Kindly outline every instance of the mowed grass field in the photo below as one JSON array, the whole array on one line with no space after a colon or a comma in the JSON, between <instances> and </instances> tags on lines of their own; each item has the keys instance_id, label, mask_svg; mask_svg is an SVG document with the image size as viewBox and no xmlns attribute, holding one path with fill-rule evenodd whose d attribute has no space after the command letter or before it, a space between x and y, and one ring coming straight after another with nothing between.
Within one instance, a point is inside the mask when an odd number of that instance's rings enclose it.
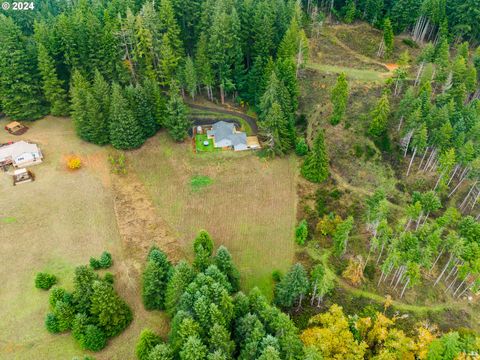
<instances>
[{"instance_id":1,"label":"mowed grass field","mask_svg":"<svg viewBox=\"0 0 480 360\"><path fill-rule=\"evenodd\" d=\"M293 261L295 251L293 237L295 224L297 164L295 158L291 157L269 161L262 160L251 152L238 153L227 151L216 153L193 154L191 142L181 144L175 143L164 133L160 133L139 150L129 153L128 160L130 171L134 171L146 186L160 215L173 229L186 253L192 255L192 242L199 229L206 229L212 236L217 247L222 244L228 247L242 275L242 286L247 291L257 285L270 297L272 292L271 272L276 269L286 271ZM192 188L192 180L202 176L211 179L206 186Z\"/></svg>"},{"instance_id":2,"label":"mowed grass field","mask_svg":"<svg viewBox=\"0 0 480 360\"><path fill-rule=\"evenodd\" d=\"M0 277L0 359L68 359L85 354L74 341L70 333L62 335L50 335L44 327L44 319L48 310L48 292L36 289L34 285L34 277L37 271L48 271L59 277L61 286L70 288L74 268L79 265L86 264L91 256L97 256L106 249L113 254L114 266L109 270L116 276L116 288L134 310L134 321L126 331L111 341L105 350L94 355L98 359L134 359L134 345L142 328L146 326L165 334L166 321L161 313L146 313L141 305L140 294L130 290L122 274L126 266L131 263L120 239L114 209L114 195L111 189L111 179L107 159L107 149L84 143L76 137L70 120L50 117L29 124L30 130L21 137L11 136L3 130L7 120L0 120L0 142L23 139L30 140L40 145L45 157L44 163L31 167L36 176L35 182L13 186L11 177L0 171L0 252L1 256ZM64 157L72 153L79 155L84 162L84 167L75 173L66 170Z\"/></svg>"}]
</instances>

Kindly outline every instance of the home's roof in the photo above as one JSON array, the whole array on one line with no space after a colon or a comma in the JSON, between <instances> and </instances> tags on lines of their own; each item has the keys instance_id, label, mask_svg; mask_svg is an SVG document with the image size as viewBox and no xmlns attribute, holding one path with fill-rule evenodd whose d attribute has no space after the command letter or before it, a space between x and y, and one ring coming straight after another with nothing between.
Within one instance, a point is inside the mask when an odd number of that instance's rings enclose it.
<instances>
[{"instance_id":1,"label":"home's roof","mask_svg":"<svg viewBox=\"0 0 480 360\"><path fill-rule=\"evenodd\" d=\"M3 161L8 158L15 158L25 153L32 153L39 152L39 148L36 144L32 144L22 140L6 146L0 147L0 161Z\"/></svg>"},{"instance_id":2,"label":"home's roof","mask_svg":"<svg viewBox=\"0 0 480 360\"><path fill-rule=\"evenodd\" d=\"M225 140L229 145L234 146L241 144L247 144L247 138L245 133L241 132L235 134L235 128L234 124L223 121L219 121L212 126L212 130L208 131L208 134L215 137L215 142L219 143Z\"/></svg>"}]
</instances>

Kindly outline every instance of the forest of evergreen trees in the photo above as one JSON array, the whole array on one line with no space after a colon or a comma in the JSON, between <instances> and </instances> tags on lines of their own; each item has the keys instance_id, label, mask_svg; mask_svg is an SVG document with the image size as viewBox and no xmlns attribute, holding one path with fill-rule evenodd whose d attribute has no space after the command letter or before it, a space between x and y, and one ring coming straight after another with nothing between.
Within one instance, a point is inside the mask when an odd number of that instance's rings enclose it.
<instances>
[{"instance_id":1,"label":"forest of evergreen trees","mask_svg":"<svg viewBox=\"0 0 480 360\"><path fill-rule=\"evenodd\" d=\"M190 122L187 117L187 109L180 94L189 94L193 99L198 92L203 92L210 100L217 99L223 103L229 98L248 103L261 114L262 130L276 152L282 153L292 148L295 142L294 127L298 88L296 76L299 66L307 52L306 36L301 27L304 15L296 1L187 1L165 0L148 2L128 0L100 1L81 0L77 2L48 1L40 3L36 12L12 13L0 16L0 83L1 107L4 113L13 119L34 120L48 113L55 115L72 115L79 135L82 139L101 145L109 143L120 149L136 148L161 127L165 127L176 141L185 139Z\"/></svg>"}]
</instances>

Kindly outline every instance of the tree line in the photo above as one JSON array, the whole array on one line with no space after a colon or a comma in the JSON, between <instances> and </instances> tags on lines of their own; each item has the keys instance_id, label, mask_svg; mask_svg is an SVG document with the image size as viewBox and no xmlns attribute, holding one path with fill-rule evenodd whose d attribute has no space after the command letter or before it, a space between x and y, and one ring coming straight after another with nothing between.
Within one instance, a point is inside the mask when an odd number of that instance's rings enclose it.
<instances>
[{"instance_id":1,"label":"tree line","mask_svg":"<svg viewBox=\"0 0 480 360\"><path fill-rule=\"evenodd\" d=\"M238 103L247 103L259 113L261 133L272 152L282 154L295 148L296 138L294 127L298 93L297 76L308 55L307 38L302 28L304 14L297 2L292 0L218 1L196 1L172 0L148 1L119 0L108 2L97 0L82 0L72 3L43 2L35 12L22 15L11 12L0 16L0 109L12 119L36 119L48 113L59 116L72 114L78 134L82 139L99 144L111 143L115 147L124 149L137 147L161 127L165 127L175 140L182 141L190 124L186 119L186 108L178 94L189 95L194 99L201 92L211 100L219 98L222 104L230 97Z\"/></svg>"}]
</instances>

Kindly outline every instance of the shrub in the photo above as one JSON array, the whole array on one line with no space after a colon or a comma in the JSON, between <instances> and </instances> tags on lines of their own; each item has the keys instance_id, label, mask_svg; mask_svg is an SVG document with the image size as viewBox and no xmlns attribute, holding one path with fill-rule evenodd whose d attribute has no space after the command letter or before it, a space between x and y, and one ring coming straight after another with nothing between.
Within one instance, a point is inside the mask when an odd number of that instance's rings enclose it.
<instances>
[{"instance_id":1,"label":"shrub","mask_svg":"<svg viewBox=\"0 0 480 360\"><path fill-rule=\"evenodd\" d=\"M139 360L149 360L149 355L153 348L157 345L161 343L160 337L148 329L144 329L141 334L136 346L136 355Z\"/></svg>"},{"instance_id":2,"label":"shrub","mask_svg":"<svg viewBox=\"0 0 480 360\"><path fill-rule=\"evenodd\" d=\"M87 325L84 332L83 337L81 344L84 349L94 351L99 351L105 347L107 339L105 333L101 329L94 325Z\"/></svg>"},{"instance_id":3,"label":"shrub","mask_svg":"<svg viewBox=\"0 0 480 360\"><path fill-rule=\"evenodd\" d=\"M112 258L111 254L105 251L101 254L99 261L101 268L106 269L112 266Z\"/></svg>"},{"instance_id":4,"label":"shrub","mask_svg":"<svg viewBox=\"0 0 480 360\"><path fill-rule=\"evenodd\" d=\"M56 277L54 275L46 273L41 273L41 272L36 274L35 281L35 287L41 289L47 290L51 288L57 281Z\"/></svg>"},{"instance_id":5,"label":"shrub","mask_svg":"<svg viewBox=\"0 0 480 360\"><path fill-rule=\"evenodd\" d=\"M82 163L81 159L77 156L75 155L73 155L67 158L67 168L71 170L76 170L81 168L82 167Z\"/></svg>"},{"instance_id":6,"label":"shrub","mask_svg":"<svg viewBox=\"0 0 480 360\"><path fill-rule=\"evenodd\" d=\"M304 245L305 242L308 236L308 227L307 223L305 219L303 219L296 228L295 231L295 240L298 245Z\"/></svg>"},{"instance_id":7,"label":"shrub","mask_svg":"<svg viewBox=\"0 0 480 360\"><path fill-rule=\"evenodd\" d=\"M92 257L90 259L90 266L94 269L96 270L101 269L106 269L112 266L112 258L111 254L105 251L101 254L101 255L99 259Z\"/></svg>"},{"instance_id":8,"label":"shrub","mask_svg":"<svg viewBox=\"0 0 480 360\"><path fill-rule=\"evenodd\" d=\"M86 327L88 324L88 318L86 314L82 313L78 313L73 321L72 326L72 335L76 341L80 344L82 344L85 331Z\"/></svg>"},{"instance_id":9,"label":"shrub","mask_svg":"<svg viewBox=\"0 0 480 360\"><path fill-rule=\"evenodd\" d=\"M58 301L63 301L66 294L66 293L65 289L58 287L54 287L50 292L49 298L49 302L52 309L54 309Z\"/></svg>"},{"instance_id":10,"label":"shrub","mask_svg":"<svg viewBox=\"0 0 480 360\"><path fill-rule=\"evenodd\" d=\"M330 215L324 215L319 221L317 224L316 229L318 233L319 231L322 235L327 236L331 236L334 234L338 224L342 222L342 221L341 217L332 213L328 214Z\"/></svg>"},{"instance_id":11,"label":"shrub","mask_svg":"<svg viewBox=\"0 0 480 360\"><path fill-rule=\"evenodd\" d=\"M275 283L277 283L281 281L283 277L283 276L280 270L274 270L272 273L272 278Z\"/></svg>"},{"instance_id":12,"label":"shrub","mask_svg":"<svg viewBox=\"0 0 480 360\"><path fill-rule=\"evenodd\" d=\"M75 310L72 304L62 301L58 301L55 306L54 313L58 321L59 330L62 332L71 329L73 321L75 317Z\"/></svg>"},{"instance_id":13,"label":"shrub","mask_svg":"<svg viewBox=\"0 0 480 360\"><path fill-rule=\"evenodd\" d=\"M419 45L413 40L409 38L404 38L402 41L404 44L412 48L419 48Z\"/></svg>"},{"instance_id":14,"label":"shrub","mask_svg":"<svg viewBox=\"0 0 480 360\"><path fill-rule=\"evenodd\" d=\"M56 334L54 333L59 333L60 331L58 320L56 316L52 313L48 313L45 320L45 325L47 330L51 333Z\"/></svg>"},{"instance_id":15,"label":"shrub","mask_svg":"<svg viewBox=\"0 0 480 360\"><path fill-rule=\"evenodd\" d=\"M108 272L107 272L104 277L104 281L108 283L113 285L114 283L114 275L112 273Z\"/></svg>"},{"instance_id":16,"label":"shrub","mask_svg":"<svg viewBox=\"0 0 480 360\"><path fill-rule=\"evenodd\" d=\"M111 155L110 155L108 159L110 163L112 172L118 175L124 175L127 173L126 164L126 159L124 154L123 153L117 156Z\"/></svg>"},{"instance_id":17,"label":"shrub","mask_svg":"<svg viewBox=\"0 0 480 360\"><path fill-rule=\"evenodd\" d=\"M100 269L101 268L100 261L97 259L93 257L91 257L89 262L91 267L96 270Z\"/></svg>"},{"instance_id":18,"label":"shrub","mask_svg":"<svg viewBox=\"0 0 480 360\"><path fill-rule=\"evenodd\" d=\"M295 149L295 153L299 156L305 156L308 152L308 146L304 138L302 137L300 138L298 138L296 144Z\"/></svg>"}]
</instances>

